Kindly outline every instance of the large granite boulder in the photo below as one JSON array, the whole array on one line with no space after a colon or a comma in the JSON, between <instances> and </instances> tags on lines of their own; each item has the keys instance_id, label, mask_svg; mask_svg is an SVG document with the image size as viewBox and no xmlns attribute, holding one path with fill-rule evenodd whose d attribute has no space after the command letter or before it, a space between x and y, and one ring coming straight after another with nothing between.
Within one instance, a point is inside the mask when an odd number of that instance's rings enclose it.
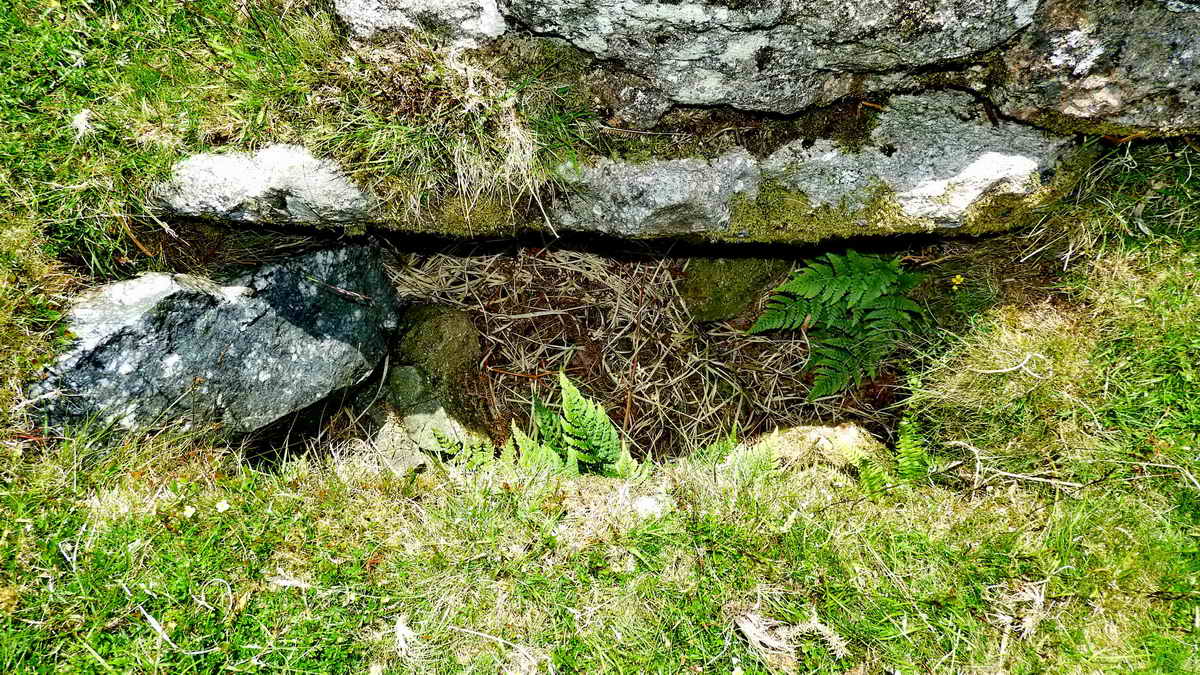
<instances>
[{"instance_id":1,"label":"large granite boulder","mask_svg":"<svg viewBox=\"0 0 1200 675\"><path fill-rule=\"evenodd\" d=\"M1196 0L736 0L437 0L336 0L337 10L358 36L413 30L447 35L457 44L473 44L502 35L509 26L534 35L558 36L590 54L608 69L643 81L645 86L625 87L627 101L613 105L617 117L638 126L650 126L670 104L727 105L746 110L788 114L851 97L907 91L932 84L972 88L996 99L1008 114L1066 131L1171 135L1200 132L1200 3Z\"/></svg>"},{"instance_id":2,"label":"large granite boulder","mask_svg":"<svg viewBox=\"0 0 1200 675\"><path fill-rule=\"evenodd\" d=\"M387 336L397 320L394 295L375 247L353 246L304 254L282 264L266 265L222 284L188 275L154 273L97 289L79 298L70 313L69 326L77 341L31 390L51 425L97 417L133 429L182 420L195 425L216 425L231 432L251 432L356 383L371 372L387 350Z\"/></svg>"},{"instance_id":3,"label":"large granite boulder","mask_svg":"<svg viewBox=\"0 0 1200 675\"><path fill-rule=\"evenodd\" d=\"M1000 48L1032 22L1037 0L808 0L712 0L669 2L638 0L505 0L503 7L511 22L537 33L560 36L602 60L613 62L648 80L677 104L729 105L748 110L792 113L852 94L893 89L921 71Z\"/></svg>"},{"instance_id":4,"label":"large granite boulder","mask_svg":"<svg viewBox=\"0 0 1200 675\"><path fill-rule=\"evenodd\" d=\"M370 200L332 161L316 158L305 148L277 143L254 153L233 152L196 154L176 164L168 181L156 187L152 195L165 215L259 224L297 224L342 226L364 222L369 218Z\"/></svg>"},{"instance_id":5,"label":"large granite boulder","mask_svg":"<svg viewBox=\"0 0 1200 675\"><path fill-rule=\"evenodd\" d=\"M447 37L457 46L474 46L487 39L496 37L504 33L507 27L495 0L334 0L335 9L355 37L362 39L375 39L392 34L417 32Z\"/></svg>"}]
</instances>

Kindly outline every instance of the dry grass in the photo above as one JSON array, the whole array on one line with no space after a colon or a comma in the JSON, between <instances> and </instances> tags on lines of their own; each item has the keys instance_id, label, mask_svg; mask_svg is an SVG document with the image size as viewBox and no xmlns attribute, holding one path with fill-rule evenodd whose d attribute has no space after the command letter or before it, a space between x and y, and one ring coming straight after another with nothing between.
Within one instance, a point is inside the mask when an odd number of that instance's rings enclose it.
<instances>
[{"instance_id":1,"label":"dry grass","mask_svg":"<svg viewBox=\"0 0 1200 675\"><path fill-rule=\"evenodd\" d=\"M685 260L672 258L618 258L570 250L525 248L512 253L411 255L392 267L392 277L402 297L417 302L430 302L460 307L471 314L484 338L483 392L497 410L496 432L503 433L510 419L525 422L534 394L545 400L557 400L553 375L562 370L602 403L624 434L641 452L661 456L707 445L736 425L749 434L811 420L817 412L805 399L809 386L800 370L808 356L804 337L746 335L744 321L693 324L676 290L676 279Z\"/></svg>"}]
</instances>

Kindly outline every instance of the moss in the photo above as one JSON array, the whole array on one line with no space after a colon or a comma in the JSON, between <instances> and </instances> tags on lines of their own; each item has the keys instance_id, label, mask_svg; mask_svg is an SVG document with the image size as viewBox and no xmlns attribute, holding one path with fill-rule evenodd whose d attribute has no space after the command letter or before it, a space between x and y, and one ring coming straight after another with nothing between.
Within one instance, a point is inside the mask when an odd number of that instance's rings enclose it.
<instances>
[{"instance_id":1,"label":"moss","mask_svg":"<svg viewBox=\"0 0 1200 675\"><path fill-rule=\"evenodd\" d=\"M466 312L436 305L425 305L410 309L405 313L399 342L394 350L399 364L414 366L422 377L414 379L412 372L397 369L397 376L389 380L389 386L395 386L388 396L398 402L414 397L414 385L419 394L441 403L451 416L474 428L486 428L487 410L470 392L482 357L482 349L479 334Z\"/></svg>"},{"instance_id":2,"label":"moss","mask_svg":"<svg viewBox=\"0 0 1200 675\"><path fill-rule=\"evenodd\" d=\"M792 190L773 181L768 181L761 186L757 197L752 199L740 195L733 203L731 225L727 233L714 235L714 239L734 241L779 242L791 243L816 242L832 238L838 238L933 231L937 225L926 219L916 218L905 214L895 200L892 192L882 185L876 187L862 206L851 206L845 203L838 206L825 205L814 208L802 192Z\"/></svg>"},{"instance_id":3,"label":"moss","mask_svg":"<svg viewBox=\"0 0 1200 675\"><path fill-rule=\"evenodd\" d=\"M529 229L522 215L523 209L510 201L498 196L481 195L471 200L457 194L449 197L433 207L433 214L425 223L420 226L421 230L435 234L466 238L497 235L513 235L517 230Z\"/></svg>"},{"instance_id":4,"label":"moss","mask_svg":"<svg viewBox=\"0 0 1200 675\"><path fill-rule=\"evenodd\" d=\"M762 292L773 284L791 265L789 261L780 259L748 258L696 258L689 261L684 278L679 287L680 296L695 321L704 322L731 319L741 314L757 301Z\"/></svg>"},{"instance_id":5,"label":"moss","mask_svg":"<svg viewBox=\"0 0 1200 675\"><path fill-rule=\"evenodd\" d=\"M1051 110L1041 110L1027 117L1027 121L1034 125L1062 135L1070 135L1079 134L1097 136L1108 136L1124 138L1131 136L1148 139L1167 138L1200 133L1200 127L1176 129L1160 129L1115 123L1101 120L1087 119Z\"/></svg>"}]
</instances>

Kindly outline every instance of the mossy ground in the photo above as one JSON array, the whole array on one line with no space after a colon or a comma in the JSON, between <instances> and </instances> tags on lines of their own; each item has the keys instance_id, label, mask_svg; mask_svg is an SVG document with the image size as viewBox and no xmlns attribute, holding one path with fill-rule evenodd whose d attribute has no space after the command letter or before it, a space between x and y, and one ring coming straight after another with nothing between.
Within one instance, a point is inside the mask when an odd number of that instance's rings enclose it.
<instances>
[{"instance_id":1,"label":"mossy ground","mask_svg":"<svg viewBox=\"0 0 1200 675\"><path fill-rule=\"evenodd\" d=\"M753 258L693 258L688 263L678 290L693 319L700 322L732 319L744 313L757 303L765 291L780 280L792 266L792 261L781 259Z\"/></svg>"}]
</instances>

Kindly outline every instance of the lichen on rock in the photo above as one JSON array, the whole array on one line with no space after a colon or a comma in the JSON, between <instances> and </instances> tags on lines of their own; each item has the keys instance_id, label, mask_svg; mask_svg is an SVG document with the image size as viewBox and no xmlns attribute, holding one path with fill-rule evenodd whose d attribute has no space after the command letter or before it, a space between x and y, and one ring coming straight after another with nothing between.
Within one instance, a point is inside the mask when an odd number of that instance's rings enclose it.
<instances>
[{"instance_id":1,"label":"lichen on rock","mask_svg":"<svg viewBox=\"0 0 1200 675\"><path fill-rule=\"evenodd\" d=\"M169 179L155 188L152 197L166 215L212 219L243 223L324 225L343 227L363 223L369 219L371 200L341 170L334 162L314 157L307 149L295 145L275 144L253 153L236 152L195 154L176 164Z\"/></svg>"},{"instance_id":2,"label":"lichen on rock","mask_svg":"<svg viewBox=\"0 0 1200 675\"><path fill-rule=\"evenodd\" d=\"M1033 24L1003 56L1004 82L992 93L1007 114L1065 133L1167 136L1200 132L1200 4L1175 0L1044 0L1038 7Z\"/></svg>"},{"instance_id":3,"label":"lichen on rock","mask_svg":"<svg viewBox=\"0 0 1200 675\"><path fill-rule=\"evenodd\" d=\"M560 172L570 192L554 204L551 216L558 225L567 230L590 231L628 237L654 237L677 236L723 229L728 226L732 200L735 195L755 195L758 183L758 171L755 159L745 150L736 150L715 159L663 160L637 164L601 159L593 166L574 165L563 167Z\"/></svg>"},{"instance_id":4,"label":"lichen on rock","mask_svg":"<svg viewBox=\"0 0 1200 675\"><path fill-rule=\"evenodd\" d=\"M99 288L78 298L69 315L69 326L77 340L29 391L48 420L57 425L100 418L134 430L178 420L199 426L215 426L230 432L251 432L354 384L371 371L386 352L386 335L396 325L395 298L376 250L362 245L308 253L281 264L267 265L222 283L187 275L154 273Z\"/></svg>"},{"instance_id":5,"label":"lichen on rock","mask_svg":"<svg viewBox=\"0 0 1200 675\"><path fill-rule=\"evenodd\" d=\"M963 227L982 204L1004 199L1011 204L1038 205L1025 197L1044 195L1045 178L1076 152L1076 141L1012 122L993 122L971 95L946 91L915 95L894 95L855 148L831 139L796 139L761 160L740 149L711 160L692 159L635 163L601 159L594 165L565 172L570 193L557 201L551 213L555 223L568 230L596 231L638 238L678 236L727 241L764 242L813 242L834 237L868 236ZM992 219L991 230L1019 224L1023 213L1010 208L1011 219Z\"/></svg>"},{"instance_id":6,"label":"lichen on rock","mask_svg":"<svg viewBox=\"0 0 1200 675\"><path fill-rule=\"evenodd\" d=\"M508 27L495 0L335 0L334 8L356 38L373 39L396 33L422 33L443 36L459 47L477 47L481 42L504 34Z\"/></svg>"}]
</instances>

